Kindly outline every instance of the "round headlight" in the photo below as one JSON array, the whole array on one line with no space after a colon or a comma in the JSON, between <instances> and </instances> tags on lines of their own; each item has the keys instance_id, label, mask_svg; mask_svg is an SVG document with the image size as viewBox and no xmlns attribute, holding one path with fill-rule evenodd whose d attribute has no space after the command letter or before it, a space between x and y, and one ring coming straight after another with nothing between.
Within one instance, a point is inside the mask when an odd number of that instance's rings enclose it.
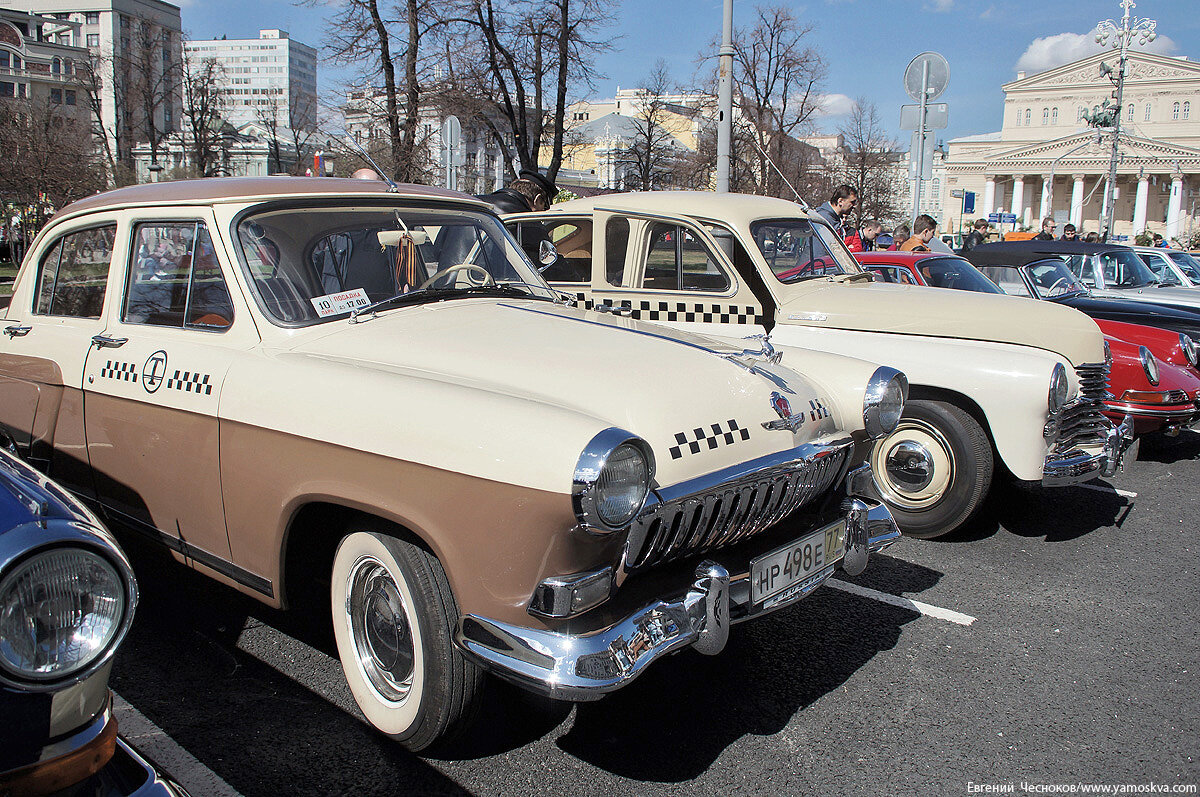
<instances>
[{"instance_id":1,"label":"round headlight","mask_svg":"<svg viewBox=\"0 0 1200 797\"><path fill-rule=\"evenodd\" d=\"M863 418L866 431L872 439L880 438L892 432L896 427L902 415L908 391L908 380L903 373L890 367L882 366L875 371L868 383L864 397Z\"/></svg>"},{"instance_id":2,"label":"round headlight","mask_svg":"<svg viewBox=\"0 0 1200 797\"><path fill-rule=\"evenodd\" d=\"M1193 367L1197 366L1200 361L1198 357L1197 347L1195 341L1188 335L1184 333L1180 333L1180 345L1188 361Z\"/></svg>"},{"instance_id":3,"label":"round headlight","mask_svg":"<svg viewBox=\"0 0 1200 797\"><path fill-rule=\"evenodd\" d=\"M1062 363L1056 363L1053 369L1048 394L1048 406L1050 414L1056 414L1066 404L1069 388L1069 383L1066 370Z\"/></svg>"},{"instance_id":4,"label":"round headlight","mask_svg":"<svg viewBox=\"0 0 1200 797\"><path fill-rule=\"evenodd\" d=\"M1143 346L1139 349L1140 358L1146 376L1151 386L1156 386L1159 384L1159 372L1157 362L1154 356L1147 347Z\"/></svg>"},{"instance_id":5,"label":"round headlight","mask_svg":"<svg viewBox=\"0 0 1200 797\"><path fill-rule=\"evenodd\" d=\"M576 511L584 526L594 531L618 530L629 524L645 504L653 475L653 461L648 448L640 439L620 429L612 428L598 434L587 446L581 456L575 472L573 493Z\"/></svg>"},{"instance_id":6,"label":"round headlight","mask_svg":"<svg viewBox=\"0 0 1200 797\"><path fill-rule=\"evenodd\" d=\"M126 626L124 622L127 604L125 583L115 567L98 553L78 547L63 547L36 554L14 568L0 580L0 669L16 679L26 681L50 681L68 678L85 670L107 653Z\"/></svg>"}]
</instances>

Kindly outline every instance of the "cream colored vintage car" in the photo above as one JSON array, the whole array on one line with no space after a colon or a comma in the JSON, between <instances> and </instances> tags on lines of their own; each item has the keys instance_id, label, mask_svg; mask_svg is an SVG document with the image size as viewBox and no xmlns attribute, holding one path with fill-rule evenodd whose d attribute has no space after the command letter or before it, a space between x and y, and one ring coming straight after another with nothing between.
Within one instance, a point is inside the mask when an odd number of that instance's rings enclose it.
<instances>
[{"instance_id":1,"label":"cream colored vintage car","mask_svg":"<svg viewBox=\"0 0 1200 797\"><path fill-rule=\"evenodd\" d=\"M312 610L332 625L346 678L368 721L416 750L443 738L470 718L485 669L552 696L585 701L624 685L660 656L691 646L709 654L722 649L730 626L808 595L839 567L852 574L899 533L886 507L870 496L871 473L854 451L895 428L907 383L897 370L837 355L805 353L801 376L760 340L732 346L632 320L570 308L543 280L487 206L462 194L369 181L314 178L224 179L137 186L91 197L65 208L41 231L23 265L0 335L0 441L92 503L117 527L143 532L194 568L274 606Z\"/></svg>"},{"instance_id":2,"label":"cream colored vintage car","mask_svg":"<svg viewBox=\"0 0 1200 797\"><path fill-rule=\"evenodd\" d=\"M506 222L527 249L548 238L561 255L545 272L546 279L585 306L711 336L735 338L766 332L787 362L797 363L800 350L818 350L889 363L903 370L911 381L910 398L898 429L874 446L871 459L879 490L903 531L915 537L937 537L963 525L982 504L999 463L1019 480L1061 486L1113 474L1132 430L1123 435L1101 416L1109 368L1101 334L1092 320L1072 309L1029 300L873 282L830 229L795 203L768 197L694 192L658 192L607 195L557 204L545 213L508 216Z\"/></svg>"}]
</instances>

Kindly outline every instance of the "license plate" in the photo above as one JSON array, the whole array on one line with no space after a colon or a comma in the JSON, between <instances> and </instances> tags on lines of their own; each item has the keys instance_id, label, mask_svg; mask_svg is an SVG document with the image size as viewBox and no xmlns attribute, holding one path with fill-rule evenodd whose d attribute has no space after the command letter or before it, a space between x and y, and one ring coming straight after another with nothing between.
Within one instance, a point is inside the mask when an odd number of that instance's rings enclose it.
<instances>
[{"instance_id":1,"label":"license plate","mask_svg":"<svg viewBox=\"0 0 1200 797\"><path fill-rule=\"evenodd\" d=\"M767 602L775 603L804 589L824 570L840 561L844 554L845 520L841 520L760 557L751 562L751 602L756 604Z\"/></svg>"}]
</instances>

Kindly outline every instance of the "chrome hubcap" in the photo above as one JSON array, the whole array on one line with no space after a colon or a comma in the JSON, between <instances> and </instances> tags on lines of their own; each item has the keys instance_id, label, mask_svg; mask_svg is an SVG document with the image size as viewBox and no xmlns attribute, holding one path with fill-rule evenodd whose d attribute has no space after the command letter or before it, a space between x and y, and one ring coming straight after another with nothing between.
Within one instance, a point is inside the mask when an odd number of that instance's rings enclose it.
<instances>
[{"instance_id":1,"label":"chrome hubcap","mask_svg":"<svg viewBox=\"0 0 1200 797\"><path fill-rule=\"evenodd\" d=\"M408 696L413 683L415 651L402 594L385 566L369 556L357 563L349 576L347 612L358 662L371 685L385 699L396 702L402 701Z\"/></svg>"},{"instance_id":2,"label":"chrome hubcap","mask_svg":"<svg viewBox=\"0 0 1200 797\"><path fill-rule=\"evenodd\" d=\"M937 427L918 419L904 418L893 433L879 442L872 453L872 467L877 476L881 493L888 502L905 509L916 510L927 509L940 501L953 482L956 466L953 450L945 437Z\"/></svg>"},{"instance_id":3,"label":"chrome hubcap","mask_svg":"<svg viewBox=\"0 0 1200 797\"><path fill-rule=\"evenodd\" d=\"M895 444L887 453L885 462L889 480L896 484L902 489L911 492L916 492L928 486L934 477L934 467L931 454L925 446L910 439Z\"/></svg>"}]
</instances>

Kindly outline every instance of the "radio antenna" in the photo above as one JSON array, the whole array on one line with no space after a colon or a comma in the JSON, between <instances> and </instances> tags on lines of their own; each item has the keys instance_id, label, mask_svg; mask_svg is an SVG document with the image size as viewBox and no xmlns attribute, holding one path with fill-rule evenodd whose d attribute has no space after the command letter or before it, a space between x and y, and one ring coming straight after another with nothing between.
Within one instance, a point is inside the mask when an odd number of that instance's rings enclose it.
<instances>
[{"instance_id":1,"label":"radio antenna","mask_svg":"<svg viewBox=\"0 0 1200 797\"><path fill-rule=\"evenodd\" d=\"M364 148L350 138L346 137L341 139L343 143L347 145L358 154L365 159L387 185L389 192L398 193L399 189L395 182L391 179L386 174L371 157Z\"/></svg>"}]
</instances>

